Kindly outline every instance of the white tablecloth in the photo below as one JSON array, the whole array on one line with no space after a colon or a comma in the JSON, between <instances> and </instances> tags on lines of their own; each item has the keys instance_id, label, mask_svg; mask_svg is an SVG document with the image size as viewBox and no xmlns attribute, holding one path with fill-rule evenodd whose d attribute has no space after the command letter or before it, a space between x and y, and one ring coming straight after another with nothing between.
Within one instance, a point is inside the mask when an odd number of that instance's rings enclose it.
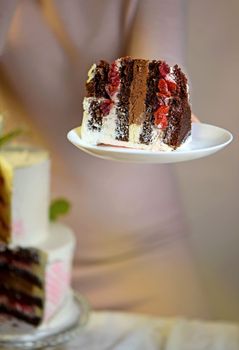
<instances>
[{"instance_id":1,"label":"white tablecloth","mask_svg":"<svg viewBox=\"0 0 239 350\"><path fill-rule=\"evenodd\" d=\"M73 341L61 349L68 350L131 350L201 350L239 350L239 326L234 324L226 323L217 323L180 319L162 319L123 313L95 312L91 314L90 319L87 325Z\"/></svg>"}]
</instances>

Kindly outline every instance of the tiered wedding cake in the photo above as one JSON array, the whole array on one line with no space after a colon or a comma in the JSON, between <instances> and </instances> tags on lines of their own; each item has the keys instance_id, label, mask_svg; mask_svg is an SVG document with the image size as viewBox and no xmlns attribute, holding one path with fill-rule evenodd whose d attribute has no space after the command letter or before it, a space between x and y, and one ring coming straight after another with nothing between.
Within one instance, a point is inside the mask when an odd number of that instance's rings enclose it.
<instances>
[{"instance_id":1,"label":"tiered wedding cake","mask_svg":"<svg viewBox=\"0 0 239 350\"><path fill-rule=\"evenodd\" d=\"M0 331L7 324L23 328L31 326L38 327L48 323L72 296L70 285L73 253L74 255L75 239L70 229L60 224L50 224L48 217L49 199L50 161L46 152L29 148L11 146L0 151L0 283Z\"/></svg>"}]
</instances>

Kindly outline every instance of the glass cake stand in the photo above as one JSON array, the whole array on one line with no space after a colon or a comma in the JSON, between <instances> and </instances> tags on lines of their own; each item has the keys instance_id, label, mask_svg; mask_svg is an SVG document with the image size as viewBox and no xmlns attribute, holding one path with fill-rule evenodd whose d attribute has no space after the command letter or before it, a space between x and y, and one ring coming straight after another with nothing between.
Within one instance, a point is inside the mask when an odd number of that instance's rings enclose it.
<instances>
[{"instance_id":1,"label":"glass cake stand","mask_svg":"<svg viewBox=\"0 0 239 350\"><path fill-rule=\"evenodd\" d=\"M66 315L62 309L62 315L56 319L61 319L60 321L54 322L54 320L44 327L38 329L38 330L31 333L17 334L0 334L0 349L34 349L55 348L55 347L66 343L73 339L76 335L77 336L80 330L87 322L89 317L90 307L85 298L78 294L74 292L72 301L71 310L69 313L69 317L63 317Z\"/></svg>"}]
</instances>

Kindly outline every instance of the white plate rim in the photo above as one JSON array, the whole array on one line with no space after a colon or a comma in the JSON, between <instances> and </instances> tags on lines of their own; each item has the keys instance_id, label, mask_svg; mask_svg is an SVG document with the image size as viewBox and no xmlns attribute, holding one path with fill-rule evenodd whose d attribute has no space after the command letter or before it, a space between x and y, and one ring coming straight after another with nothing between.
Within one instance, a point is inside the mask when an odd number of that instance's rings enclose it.
<instances>
[{"instance_id":1,"label":"white plate rim","mask_svg":"<svg viewBox=\"0 0 239 350\"><path fill-rule=\"evenodd\" d=\"M90 151L97 151L97 152L101 151L105 153L109 151L113 153L118 153L136 155L140 155L140 154L145 156L149 155L154 157L161 156L166 156L180 154L188 154L202 152L207 152L223 148L230 144L233 140L233 136L231 132L221 127L206 123L192 123L193 128L199 125L202 127L207 127L216 128L220 130L221 132L226 133L228 138L227 141L211 146L202 148L198 148L189 150L189 149L180 148L174 151L153 151L138 149L126 148L111 146L105 146L93 145L89 144L82 140L80 134L81 126L75 128L69 131L67 135L68 140L76 146L82 149L86 149ZM78 139L75 143L73 139L76 135Z\"/></svg>"}]
</instances>

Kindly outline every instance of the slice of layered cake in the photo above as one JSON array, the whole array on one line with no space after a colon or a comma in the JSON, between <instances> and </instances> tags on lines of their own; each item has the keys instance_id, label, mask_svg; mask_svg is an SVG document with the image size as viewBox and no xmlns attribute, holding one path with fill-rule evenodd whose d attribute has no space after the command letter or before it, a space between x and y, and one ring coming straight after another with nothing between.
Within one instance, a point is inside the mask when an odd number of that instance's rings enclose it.
<instances>
[{"instance_id":1,"label":"slice of layered cake","mask_svg":"<svg viewBox=\"0 0 239 350\"><path fill-rule=\"evenodd\" d=\"M177 65L171 67L164 61L133 59L129 56L115 60L112 64L101 60L99 64L94 64L89 71L86 85L87 93L83 103L84 111L81 133L83 140L94 145L103 144L153 150L174 150L184 143L191 133L191 111L189 102L187 78Z\"/></svg>"},{"instance_id":2,"label":"slice of layered cake","mask_svg":"<svg viewBox=\"0 0 239 350\"><path fill-rule=\"evenodd\" d=\"M0 287L0 313L11 316L36 326L41 322L44 312L44 307L45 293L44 289L45 281L45 271L47 258L45 253L37 249L31 248L19 248L11 249L4 245L0 245L0 278L1 282Z\"/></svg>"},{"instance_id":3,"label":"slice of layered cake","mask_svg":"<svg viewBox=\"0 0 239 350\"><path fill-rule=\"evenodd\" d=\"M48 322L64 304L70 294L71 271L75 241L70 230L61 225L55 224L50 228L51 237L34 247L11 247L5 244L0 244L0 334L5 331L6 324L17 324L19 332L31 326L36 327Z\"/></svg>"}]
</instances>

